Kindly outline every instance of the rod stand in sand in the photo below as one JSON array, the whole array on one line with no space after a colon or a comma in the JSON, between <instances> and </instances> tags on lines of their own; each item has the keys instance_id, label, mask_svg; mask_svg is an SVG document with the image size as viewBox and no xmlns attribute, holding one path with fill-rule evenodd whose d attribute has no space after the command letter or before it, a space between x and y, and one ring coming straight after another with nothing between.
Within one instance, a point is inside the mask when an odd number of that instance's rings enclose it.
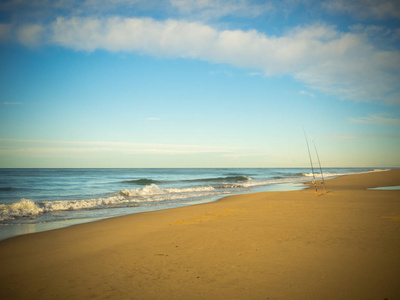
<instances>
[{"instance_id":1,"label":"rod stand in sand","mask_svg":"<svg viewBox=\"0 0 400 300\"><path fill-rule=\"evenodd\" d=\"M321 183L323 186L324 190L324 194L328 193L326 191L326 187L324 178L322 169L318 153L314 140L313 139L313 143L314 147L317 157L319 165L321 176L322 179Z\"/></svg>"},{"instance_id":2,"label":"rod stand in sand","mask_svg":"<svg viewBox=\"0 0 400 300\"><path fill-rule=\"evenodd\" d=\"M315 189L315 194L317 198L318 196L317 187L315 179L314 178L313 182Z\"/></svg>"},{"instance_id":3,"label":"rod stand in sand","mask_svg":"<svg viewBox=\"0 0 400 300\"><path fill-rule=\"evenodd\" d=\"M313 165L310 152L308 141L304 127L302 126L306 142L309 156L310 162L313 178L313 182L315 189L315 194L317 198L318 196L316 181Z\"/></svg>"}]
</instances>

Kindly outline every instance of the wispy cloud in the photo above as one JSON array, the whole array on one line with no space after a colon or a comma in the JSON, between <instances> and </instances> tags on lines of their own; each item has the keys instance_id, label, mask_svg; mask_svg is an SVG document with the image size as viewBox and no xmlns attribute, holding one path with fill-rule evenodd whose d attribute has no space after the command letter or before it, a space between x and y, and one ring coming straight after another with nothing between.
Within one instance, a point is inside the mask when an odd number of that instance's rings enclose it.
<instances>
[{"instance_id":1,"label":"wispy cloud","mask_svg":"<svg viewBox=\"0 0 400 300\"><path fill-rule=\"evenodd\" d=\"M337 141L344 140L342 141L361 140L372 140L393 139L400 139L400 134L384 134L380 135L329 135L322 137L318 138L318 140L326 140L331 141L329 140Z\"/></svg>"},{"instance_id":2,"label":"wispy cloud","mask_svg":"<svg viewBox=\"0 0 400 300\"><path fill-rule=\"evenodd\" d=\"M345 12L357 18L364 19L369 18L381 20L386 19L400 19L400 2L397 0L382 0L378 1L372 0L354 0L350 1L346 0L331 0L329 1L324 1L322 5L327 9L334 12Z\"/></svg>"},{"instance_id":3,"label":"wispy cloud","mask_svg":"<svg viewBox=\"0 0 400 300\"><path fill-rule=\"evenodd\" d=\"M233 73L225 70L216 70L214 71L210 71L210 73L209 74L213 76L222 75L229 77L233 77L234 75Z\"/></svg>"},{"instance_id":4,"label":"wispy cloud","mask_svg":"<svg viewBox=\"0 0 400 300\"><path fill-rule=\"evenodd\" d=\"M314 94L308 91L302 90L298 92L300 93L299 94L307 96L314 98L315 96Z\"/></svg>"},{"instance_id":5,"label":"wispy cloud","mask_svg":"<svg viewBox=\"0 0 400 300\"><path fill-rule=\"evenodd\" d=\"M9 39L10 38L12 26L9 24L1 24L0 22L0 41Z\"/></svg>"},{"instance_id":6,"label":"wispy cloud","mask_svg":"<svg viewBox=\"0 0 400 300\"><path fill-rule=\"evenodd\" d=\"M228 153L226 154L222 154L221 156L234 159L235 160L241 159L244 158L270 158L270 155L264 154L240 153Z\"/></svg>"},{"instance_id":7,"label":"wispy cloud","mask_svg":"<svg viewBox=\"0 0 400 300\"><path fill-rule=\"evenodd\" d=\"M57 153L64 152L71 152L75 153L79 152L83 153L92 152L120 152L134 154L166 154L170 155L183 154L216 153L224 153L231 152L233 148L218 146L192 145L166 144L136 143L124 142L101 142L79 141L62 141L40 140L1 139L0 140L0 145L2 153L9 152L49 152L53 152Z\"/></svg>"},{"instance_id":8,"label":"wispy cloud","mask_svg":"<svg viewBox=\"0 0 400 300\"><path fill-rule=\"evenodd\" d=\"M26 46L31 47L36 47L41 45L42 44L41 40L43 36L42 33L45 29L44 27L38 24L31 24L27 25L23 25L17 29L17 34L19 42L20 42Z\"/></svg>"},{"instance_id":9,"label":"wispy cloud","mask_svg":"<svg viewBox=\"0 0 400 300\"><path fill-rule=\"evenodd\" d=\"M4 105L20 105L23 103L21 102L3 102Z\"/></svg>"},{"instance_id":10,"label":"wispy cloud","mask_svg":"<svg viewBox=\"0 0 400 300\"><path fill-rule=\"evenodd\" d=\"M366 117L352 118L348 119L353 123L370 124L377 124L389 126L400 126L400 119L394 118L390 118L383 114L374 114Z\"/></svg>"},{"instance_id":11,"label":"wispy cloud","mask_svg":"<svg viewBox=\"0 0 400 300\"><path fill-rule=\"evenodd\" d=\"M181 14L184 15L196 16L197 18L206 19L218 18L229 15L233 15L245 17L256 17L273 10L274 6L271 2L265 1L262 3L255 3L254 1L246 0L215 0L211 1L193 0L169 0L171 6L178 9Z\"/></svg>"},{"instance_id":12,"label":"wispy cloud","mask_svg":"<svg viewBox=\"0 0 400 300\"><path fill-rule=\"evenodd\" d=\"M303 0L283 0L279 1L269 0L265 1L249 0L140 0L19 0L10 0L0 2L0 10L7 11L13 11L23 17L27 17L36 18L56 13L60 14L83 15L106 12L114 14L129 14L133 11L148 12L153 11L166 12L180 16L188 17L205 20L208 19L215 19L227 16L237 16L241 17L254 18L267 13L271 14L281 10L287 15L300 6L306 5L310 8L319 10L322 9L330 13L341 14L345 13L355 18L362 19L373 19L377 20L394 19L400 18L400 5L398 0L354 0L350 1L344 0L315 1Z\"/></svg>"},{"instance_id":13,"label":"wispy cloud","mask_svg":"<svg viewBox=\"0 0 400 300\"><path fill-rule=\"evenodd\" d=\"M263 73L259 72L251 72L246 74L248 75L246 76L263 76Z\"/></svg>"},{"instance_id":14,"label":"wispy cloud","mask_svg":"<svg viewBox=\"0 0 400 300\"><path fill-rule=\"evenodd\" d=\"M39 16L44 17L56 12L59 14L86 15L96 13L122 14L123 15L131 14L132 10L136 12L157 12L160 14L167 12L174 15L188 17L194 19L200 19L204 20L215 19L230 15L236 16L253 18L261 15L274 9L274 3L267 1L262 2L250 0L146 0L46 0L9 0L0 2L0 10L12 10L21 16L26 17L35 17Z\"/></svg>"}]
</instances>

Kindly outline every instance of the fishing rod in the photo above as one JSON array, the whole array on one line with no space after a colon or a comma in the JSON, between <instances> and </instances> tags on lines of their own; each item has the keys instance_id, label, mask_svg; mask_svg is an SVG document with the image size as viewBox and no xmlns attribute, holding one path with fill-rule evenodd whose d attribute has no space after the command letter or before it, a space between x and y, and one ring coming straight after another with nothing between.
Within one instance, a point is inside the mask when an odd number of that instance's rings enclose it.
<instances>
[{"instance_id":1,"label":"fishing rod","mask_svg":"<svg viewBox=\"0 0 400 300\"><path fill-rule=\"evenodd\" d=\"M324 190L325 195L326 194L326 190L325 183L323 175L323 173L319 157L317 149L315 145L314 139L313 141L312 139L314 147L316 152L319 165L322 181L323 186Z\"/></svg>"},{"instance_id":2,"label":"fishing rod","mask_svg":"<svg viewBox=\"0 0 400 300\"><path fill-rule=\"evenodd\" d=\"M311 153L310 152L308 140L306 134L304 127L302 127L303 129L304 134L308 150L308 151L311 167L313 179L313 185L314 183L316 197L318 197L316 182L314 171L313 165L311 157Z\"/></svg>"}]
</instances>

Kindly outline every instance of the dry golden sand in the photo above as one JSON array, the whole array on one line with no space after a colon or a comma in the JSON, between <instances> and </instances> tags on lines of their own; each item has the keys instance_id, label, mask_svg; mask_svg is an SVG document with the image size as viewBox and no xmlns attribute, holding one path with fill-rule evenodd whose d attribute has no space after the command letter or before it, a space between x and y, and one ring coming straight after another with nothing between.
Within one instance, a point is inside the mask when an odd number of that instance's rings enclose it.
<instances>
[{"instance_id":1,"label":"dry golden sand","mask_svg":"<svg viewBox=\"0 0 400 300\"><path fill-rule=\"evenodd\" d=\"M291 192L271 192L231 196L214 203L121 217L8 239L0 243L0 299L87 299L91 298L136 299L400 299L400 191L366 190L371 187L400 185L400 170L389 171L341 177L326 182L328 193L315 198L313 189Z\"/></svg>"}]
</instances>

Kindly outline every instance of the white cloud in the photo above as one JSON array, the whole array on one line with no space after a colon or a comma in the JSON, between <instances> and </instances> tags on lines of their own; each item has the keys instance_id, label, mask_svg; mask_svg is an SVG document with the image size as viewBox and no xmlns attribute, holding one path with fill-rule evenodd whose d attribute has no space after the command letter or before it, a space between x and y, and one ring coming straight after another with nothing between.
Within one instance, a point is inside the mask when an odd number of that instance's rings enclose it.
<instances>
[{"instance_id":1,"label":"white cloud","mask_svg":"<svg viewBox=\"0 0 400 300\"><path fill-rule=\"evenodd\" d=\"M33 45L45 40L50 44L54 44L80 51L93 51L101 49L113 52L130 52L163 57L199 59L215 63L228 64L254 72L263 72L265 76L274 76L289 75L301 81L313 89L336 95L344 99L359 101L379 100L394 103L400 103L393 95L399 92L400 80L400 52L393 50L381 50L371 44L365 34L352 32L343 34L334 27L321 24L304 27L298 27L281 36L268 36L255 30L244 31L240 30L220 30L201 23L173 20L158 21L149 18L95 17L79 17L65 18L59 17L45 29L40 25L27 25L20 28L20 39L24 44Z\"/></svg>"},{"instance_id":2,"label":"white cloud","mask_svg":"<svg viewBox=\"0 0 400 300\"><path fill-rule=\"evenodd\" d=\"M102 19L94 18L77 18L65 19L60 17L51 26L52 42L64 46L78 50L93 51L97 49L103 49L114 52L121 51L129 52L134 51L146 54L179 57L190 57L195 58L203 56L207 51L206 47L211 44L217 33L217 32L210 27L196 23L192 23L181 21L169 20L162 22L147 18L126 18L114 17Z\"/></svg>"},{"instance_id":3,"label":"white cloud","mask_svg":"<svg viewBox=\"0 0 400 300\"><path fill-rule=\"evenodd\" d=\"M355 123L370 124L379 124L389 126L400 126L400 119L386 117L385 115L381 114L372 114L367 117L351 118L349 119L350 121Z\"/></svg>"},{"instance_id":4,"label":"white cloud","mask_svg":"<svg viewBox=\"0 0 400 300\"><path fill-rule=\"evenodd\" d=\"M200 59L218 63L227 63L244 69L262 70L266 76L284 75L288 74L304 82L314 89L338 95L343 98L359 101L381 100L399 87L400 53L392 51L380 51L373 46L360 34L339 32L332 27L321 25L297 28L281 37L267 36L254 30L247 31L235 30L218 31L214 28L200 23L171 20L161 22L150 19L124 18L115 17L106 19L88 18L73 18L69 19L59 18L52 25L52 39L54 43L78 50L92 51L99 49L114 51L138 52L151 55Z\"/></svg>"}]
</instances>

